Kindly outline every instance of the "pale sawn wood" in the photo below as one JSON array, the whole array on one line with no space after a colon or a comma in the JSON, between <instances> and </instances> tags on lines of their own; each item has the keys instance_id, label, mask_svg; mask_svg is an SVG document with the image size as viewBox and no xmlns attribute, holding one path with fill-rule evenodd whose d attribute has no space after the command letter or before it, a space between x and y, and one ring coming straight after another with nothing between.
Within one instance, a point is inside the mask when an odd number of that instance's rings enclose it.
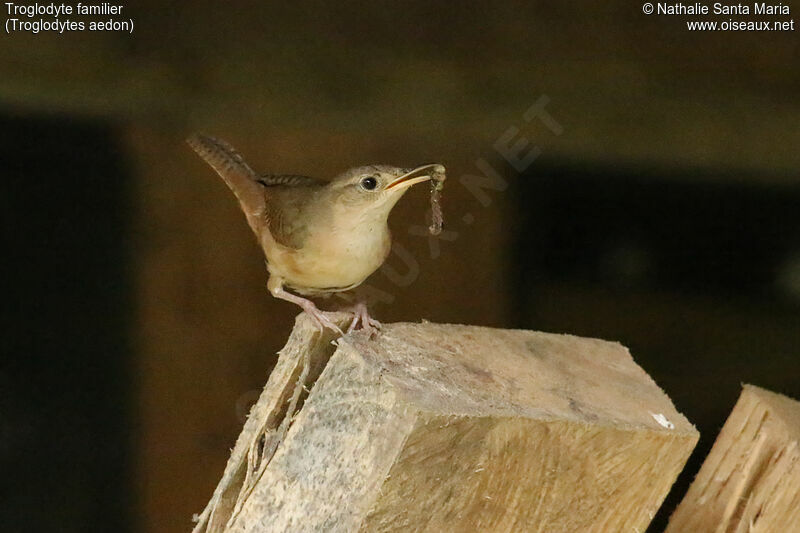
<instances>
[{"instance_id":1,"label":"pale sawn wood","mask_svg":"<svg viewBox=\"0 0 800 533\"><path fill-rule=\"evenodd\" d=\"M480 531L521 532L644 531L695 445L699 434L619 343L546 333L439 324L387 324L374 339L362 332L340 338L334 348L301 315L279 362L236 445L222 480L194 532L339 532ZM325 366L295 417L289 420L281 408L295 389L305 352L314 368Z\"/></svg>"},{"instance_id":2,"label":"pale sawn wood","mask_svg":"<svg viewBox=\"0 0 800 533\"><path fill-rule=\"evenodd\" d=\"M800 533L800 452L797 447L800 440L800 403L785 396L750 385L744 385L741 395L689 490L670 520L667 533L697 531L717 533Z\"/></svg>"}]
</instances>

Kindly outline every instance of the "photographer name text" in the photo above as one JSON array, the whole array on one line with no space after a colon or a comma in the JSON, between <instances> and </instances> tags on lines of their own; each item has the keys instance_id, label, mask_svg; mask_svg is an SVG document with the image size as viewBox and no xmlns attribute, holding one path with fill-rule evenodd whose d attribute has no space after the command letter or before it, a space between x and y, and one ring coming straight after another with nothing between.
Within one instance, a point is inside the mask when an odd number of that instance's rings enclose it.
<instances>
[{"instance_id":1,"label":"photographer name text","mask_svg":"<svg viewBox=\"0 0 800 533\"><path fill-rule=\"evenodd\" d=\"M781 3L776 4L762 3L745 4L741 3L737 4L726 4L718 2L711 4L698 3L688 4L680 3L656 3L656 14L663 15L751 15L785 16L791 14L789 6Z\"/></svg>"}]
</instances>

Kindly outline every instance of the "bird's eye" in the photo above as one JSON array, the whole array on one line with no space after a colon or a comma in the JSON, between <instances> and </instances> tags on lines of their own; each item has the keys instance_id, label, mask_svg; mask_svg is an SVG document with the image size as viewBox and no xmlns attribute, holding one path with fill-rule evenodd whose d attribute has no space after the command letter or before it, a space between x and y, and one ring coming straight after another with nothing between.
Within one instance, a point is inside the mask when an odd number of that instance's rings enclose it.
<instances>
[{"instance_id":1,"label":"bird's eye","mask_svg":"<svg viewBox=\"0 0 800 533\"><path fill-rule=\"evenodd\" d=\"M375 177L370 176L362 179L360 182L361 187L366 190L374 190L377 186L378 182Z\"/></svg>"}]
</instances>

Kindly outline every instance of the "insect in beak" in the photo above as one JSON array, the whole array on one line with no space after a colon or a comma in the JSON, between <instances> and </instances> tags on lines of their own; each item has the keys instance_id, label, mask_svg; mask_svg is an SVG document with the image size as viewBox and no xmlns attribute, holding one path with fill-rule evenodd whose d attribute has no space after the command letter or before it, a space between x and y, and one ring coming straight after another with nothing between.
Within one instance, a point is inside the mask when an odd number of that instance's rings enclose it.
<instances>
[{"instance_id":1,"label":"insect in beak","mask_svg":"<svg viewBox=\"0 0 800 533\"><path fill-rule=\"evenodd\" d=\"M389 184L385 190L398 189L402 189L410 187L416 184L430 180L432 177L430 171L436 172L441 165L435 164L428 164L413 169L398 177Z\"/></svg>"}]
</instances>

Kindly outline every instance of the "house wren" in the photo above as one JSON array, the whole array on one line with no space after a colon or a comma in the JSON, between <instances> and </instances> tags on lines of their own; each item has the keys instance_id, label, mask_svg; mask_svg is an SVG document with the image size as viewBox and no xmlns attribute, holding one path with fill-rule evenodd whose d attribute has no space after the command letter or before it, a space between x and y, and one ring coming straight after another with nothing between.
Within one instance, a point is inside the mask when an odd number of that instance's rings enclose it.
<instances>
[{"instance_id":1,"label":"house wren","mask_svg":"<svg viewBox=\"0 0 800 533\"><path fill-rule=\"evenodd\" d=\"M389 254L391 243L388 221L390 211L403 194L413 185L433 179L437 195L444 178L445 168L438 164L430 164L411 169L382 165L376 165L353 168L328 181L300 175L257 175L232 147L218 139L196 134L186 141L223 179L239 200L240 205L266 256L269 275L268 288L273 296L296 304L317 321L320 328L328 327L341 333L340 329L305 296L324 296L356 288L383 263ZM369 316L365 303L361 302L356 305L349 332L359 325L370 329L380 324Z\"/></svg>"}]
</instances>

